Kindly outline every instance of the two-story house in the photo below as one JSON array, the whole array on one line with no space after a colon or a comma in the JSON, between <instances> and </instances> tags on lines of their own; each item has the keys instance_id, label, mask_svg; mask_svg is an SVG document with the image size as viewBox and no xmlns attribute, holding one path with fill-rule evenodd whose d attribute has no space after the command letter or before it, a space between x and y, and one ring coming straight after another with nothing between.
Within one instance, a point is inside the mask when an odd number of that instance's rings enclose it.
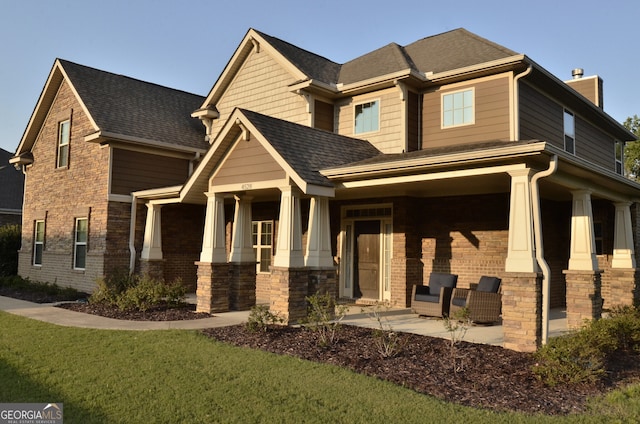
<instances>
[{"instance_id":1,"label":"two-story house","mask_svg":"<svg viewBox=\"0 0 640 424\"><path fill-rule=\"evenodd\" d=\"M549 308L565 305L570 326L600 315L602 306L632 303L638 283L636 237L640 186L622 176L622 145L635 137L602 110L602 80L580 77L564 83L528 57L460 29L429 37L403 47L393 43L342 65L250 28L206 98L188 112L203 123L208 148L185 180L130 188L117 199L132 205L130 230L113 237L130 244L130 267L171 276L176 245L184 246L184 262L196 262L198 310L212 312L248 308L260 301L291 322L306 314L306 296L320 290L361 302L388 301L399 307L409 306L412 284L423 284L434 271L459 274L458 286L468 286L484 274L502 277L504 347L532 351L546 337ZM38 251L38 213L31 213L26 219L22 255L28 258ZM21 142L18 156L33 151L36 131ZM77 141L91 146L98 122ZM182 210L201 214L201 220L180 220ZM151 113L134 121L158 123ZM35 151L23 159L36 169ZM73 231L67 230L67 248L73 244ZM41 173L41 178L56 176L56 169ZM111 141L99 143L111 152ZM138 138L126 145L134 150ZM103 228L107 239L112 230Z\"/></svg>"},{"instance_id":2,"label":"two-story house","mask_svg":"<svg viewBox=\"0 0 640 424\"><path fill-rule=\"evenodd\" d=\"M202 103L203 97L83 66L64 60L56 60L11 163L22 167L26 174L22 245L19 255L19 275L38 281L46 281L91 292L95 287L96 279L107 274L139 266L131 252L141 252L145 214L144 205L132 201L131 193L138 190L183 183L207 147L202 126L189 117L190 113ZM200 248L201 232L197 231L193 243L165 245L165 251L168 277L182 276L185 282L195 286L195 268L192 257ZM201 209L180 205L165 211L171 218L165 232L186 235L182 228L204 220Z\"/></svg>"}]
</instances>

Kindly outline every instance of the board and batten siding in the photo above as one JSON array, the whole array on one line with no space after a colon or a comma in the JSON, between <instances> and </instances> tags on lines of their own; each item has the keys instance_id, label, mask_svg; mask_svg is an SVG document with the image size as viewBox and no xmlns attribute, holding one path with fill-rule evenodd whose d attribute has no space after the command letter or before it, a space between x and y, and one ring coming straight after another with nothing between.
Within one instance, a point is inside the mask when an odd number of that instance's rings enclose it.
<instances>
[{"instance_id":1,"label":"board and batten siding","mask_svg":"<svg viewBox=\"0 0 640 424\"><path fill-rule=\"evenodd\" d=\"M215 106L220 114L220 118L215 120L211 134L216 135L225 123L228 117L236 107L242 108L292 122L304 125L310 125L310 118L307 108L306 100L301 96L290 91L289 86L296 81L291 74L272 58L266 50L260 50L260 52L253 51L242 66L225 92Z\"/></svg>"},{"instance_id":2,"label":"board and batten siding","mask_svg":"<svg viewBox=\"0 0 640 424\"><path fill-rule=\"evenodd\" d=\"M210 184L212 187L224 185L250 183L283 179L287 176L282 168L265 149L259 142L253 138L249 141L238 140L235 145L231 148L230 152L223 160L220 166L211 179Z\"/></svg>"},{"instance_id":3,"label":"board and batten siding","mask_svg":"<svg viewBox=\"0 0 640 424\"><path fill-rule=\"evenodd\" d=\"M563 107L525 82L519 82L519 94L520 140L532 140L536 139L548 142L557 147L564 149L564 136Z\"/></svg>"},{"instance_id":4,"label":"board and batten siding","mask_svg":"<svg viewBox=\"0 0 640 424\"><path fill-rule=\"evenodd\" d=\"M401 98L398 88L390 88L384 90L343 100L336 104L336 108L338 123L338 133L345 136L354 137L367 140L377 148L384 153L400 153L405 149L404 126L402 108L404 107L404 103ZM375 131L358 134L354 134L355 118L355 105L369 102L379 100L379 111L380 115L379 124L379 130Z\"/></svg>"},{"instance_id":5,"label":"board and batten siding","mask_svg":"<svg viewBox=\"0 0 640 424\"><path fill-rule=\"evenodd\" d=\"M114 148L112 153L111 182L111 194L129 195L133 191L183 184L188 177L189 169L189 160L121 149Z\"/></svg>"},{"instance_id":6,"label":"board and batten siding","mask_svg":"<svg viewBox=\"0 0 640 424\"><path fill-rule=\"evenodd\" d=\"M502 74L496 77L489 77L463 83L440 87L423 95L423 132L422 149L471 143L475 142L499 140L510 141L510 120L511 74ZM475 90L475 124L446 128L442 128L442 110L441 99L443 94L472 88Z\"/></svg>"}]
</instances>

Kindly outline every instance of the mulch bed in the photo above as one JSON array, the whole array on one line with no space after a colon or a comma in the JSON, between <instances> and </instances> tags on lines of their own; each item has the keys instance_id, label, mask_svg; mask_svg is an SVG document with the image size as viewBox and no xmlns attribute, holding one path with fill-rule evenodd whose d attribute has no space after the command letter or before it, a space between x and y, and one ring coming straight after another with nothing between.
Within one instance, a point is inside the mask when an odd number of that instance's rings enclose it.
<instances>
[{"instance_id":1,"label":"mulch bed","mask_svg":"<svg viewBox=\"0 0 640 424\"><path fill-rule=\"evenodd\" d=\"M576 385L551 388L543 385L531 371L536 359L531 354L511 351L495 346L461 342L452 350L449 340L398 332L401 349L391 358L382 358L371 329L345 325L340 328L337 339L329 347L320 347L316 333L308 329L297 327L269 326L267 331L249 331L242 325L203 330L204 334L216 340L235 345L344 367L363 374L379 378L443 400L473 407L502 411L513 411L551 415L562 415L585 412L588 398L604 394L616 388L640 381L640 356L633 353L618 356L610 364L606 380L596 385ZM212 315L194 312L194 305L177 308L158 308L144 313L123 311L116 308L100 307L82 302L62 304L58 306L81 312L95 314L117 319L162 321L205 318ZM13 293L13 297L36 301L33 295ZM53 302L61 299L46 299L42 302ZM11 296L7 293L0 292L1 296Z\"/></svg>"}]
</instances>

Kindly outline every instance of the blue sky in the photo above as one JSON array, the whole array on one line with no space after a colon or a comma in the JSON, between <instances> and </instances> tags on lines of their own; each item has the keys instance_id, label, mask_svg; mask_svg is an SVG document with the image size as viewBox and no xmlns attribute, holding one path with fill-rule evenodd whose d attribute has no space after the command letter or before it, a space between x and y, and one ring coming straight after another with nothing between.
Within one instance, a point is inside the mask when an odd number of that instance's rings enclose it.
<instances>
[{"instance_id":1,"label":"blue sky","mask_svg":"<svg viewBox=\"0 0 640 424\"><path fill-rule=\"evenodd\" d=\"M570 79L572 68L583 67L587 76L597 74L604 79L604 110L619 121L640 112L640 56L637 51L640 2L633 0L533 1L463 0L444 2L406 0L402 1L298 0L191 1L147 0L0 0L0 148L14 152L17 147L56 57L112 72L202 95L207 94L248 29L252 27L340 63L347 61L392 42L405 45L421 38L461 27L531 58L562 80Z\"/></svg>"}]
</instances>

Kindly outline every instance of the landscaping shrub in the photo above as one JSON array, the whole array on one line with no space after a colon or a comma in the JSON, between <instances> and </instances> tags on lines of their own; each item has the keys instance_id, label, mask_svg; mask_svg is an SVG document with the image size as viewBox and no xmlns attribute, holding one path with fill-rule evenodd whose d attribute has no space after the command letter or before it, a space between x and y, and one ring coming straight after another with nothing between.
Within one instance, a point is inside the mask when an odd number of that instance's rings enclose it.
<instances>
[{"instance_id":1,"label":"landscaping shrub","mask_svg":"<svg viewBox=\"0 0 640 424\"><path fill-rule=\"evenodd\" d=\"M613 310L608 318L586 322L581 329L564 336L550 339L548 343L536 352L536 358L538 362L534 368L534 373L546 384L552 386L568 383L594 383L600 380L606 373L606 368L613 355L618 352L640 351L640 313L635 307L621 307Z\"/></svg>"},{"instance_id":2,"label":"landscaping shrub","mask_svg":"<svg viewBox=\"0 0 640 424\"><path fill-rule=\"evenodd\" d=\"M117 307L122 310L130 310L145 311L155 307L162 306L174 307L184 303L186 294L186 288L179 279L169 283L163 280L154 278L148 275L130 275L122 273L98 280L97 288L89 299L89 303L103 303Z\"/></svg>"},{"instance_id":3,"label":"landscaping shrub","mask_svg":"<svg viewBox=\"0 0 640 424\"><path fill-rule=\"evenodd\" d=\"M0 228L0 277L17 275L18 267L18 251L21 245L21 225L6 225L1 227Z\"/></svg>"},{"instance_id":4,"label":"landscaping shrub","mask_svg":"<svg viewBox=\"0 0 640 424\"><path fill-rule=\"evenodd\" d=\"M35 282L16 275L0 277L0 289L12 290L16 292L33 294L51 298L51 301L75 300L79 299L86 298L87 294L70 287L61 287L55 283L39 282Z\"/></svg>"},{"instance_id":5,"label":"landscaping shrub","mask_svg":"<svg viewBox=\"0 0 640 424\"><path fill-rule=\"evenodd\" d=\"M271 312L268 306L264 305L256 305L251 308L250 314L246 323L246 328L250 331L254 332L261 331L267 331L270 325L280 324L285 321L276 313Z\"/></svg>"},{"instance_id":6,"label":"landscaping shrub","mask_svg":"<svg viewBox=\"0 0 640 424\"><path fill-rule=\"evenodd\" d=\"M308 303L307 315L301 324L318 334L318 346L327 347L335 342L342 320L346 314L347 307L344 305L336 305L335 299L328 293L323 294L317 293L305 298Z\"/></svg>"}]
</instances>

